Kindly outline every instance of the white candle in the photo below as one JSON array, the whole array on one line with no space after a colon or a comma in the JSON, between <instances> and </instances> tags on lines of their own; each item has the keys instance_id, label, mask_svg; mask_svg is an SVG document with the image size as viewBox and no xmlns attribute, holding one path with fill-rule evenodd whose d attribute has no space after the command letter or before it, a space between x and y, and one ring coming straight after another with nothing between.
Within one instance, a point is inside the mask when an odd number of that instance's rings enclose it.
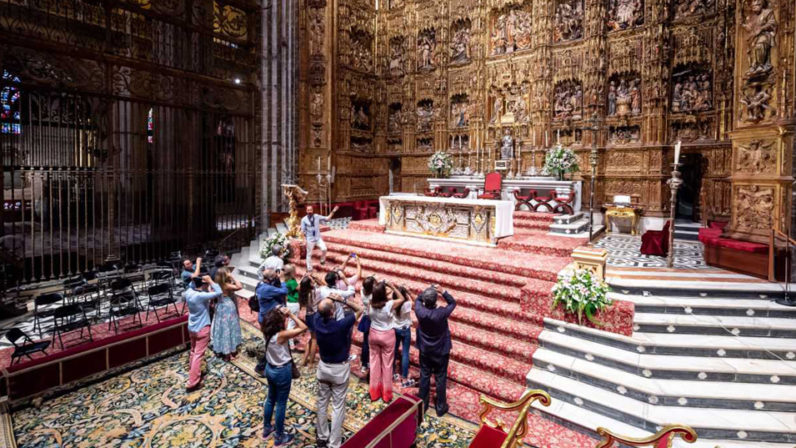
<instances>
[{"instance_id":1,"label":"white candle","mask_svg":"<svg viewBox=\"0 0 796 448\"><path fill-rule=\"evenodd\" d=\"M548 143L549 143L548 139L549 135L549 131L547 130L545 130L545 137L544 146L545 148L548 147Z\"/></svg>"},{"instance_id":2,"label":"white candle","mask_svg":"<svg viewBox=\"0 0 796 448\"><path fill-rule=\"evenodd\" d=\"M681 147L681 141L678 141L675 146L675 151L674 162L675 164L679 163L679 159Z\"/></svg>"},{"instance_id":3,"label":"white candle","mask_svg":"<svg viewBox=\"0 0 796 448\"><path fill-rule=\"evenodd\" d=\"M330 171L331 169L331 153L330 153L327 158L327 171Z\"/></svg>"},{"instance_id":4,"label":"white candle","mask_svg":"<svg viewBox=\"0 0 796 448\"><path fill-rule=\"evenodd\" d=\"M556 144L559 145L560 143L560 130L557 130L557 137Z\"/></svg>"},{"instance_id":5,"label":"white candle","mask_svg":"<svg viewBox=\"0 0 796 448\"><path fill-rule=\"evenodd\" d=\"M536 146L536 132L534 127L532 137L532 146Z\"/></svg>"},{"instance_id":6,"label":"white candle","mask_svg":"<svg viewBox=\"0 0 796 448\"><path fill-rule=\"evenodd\" d=\"M321 170L321 160L319 155L317 158L317 170L319 174Z\"/></svg>"}]
</instances>

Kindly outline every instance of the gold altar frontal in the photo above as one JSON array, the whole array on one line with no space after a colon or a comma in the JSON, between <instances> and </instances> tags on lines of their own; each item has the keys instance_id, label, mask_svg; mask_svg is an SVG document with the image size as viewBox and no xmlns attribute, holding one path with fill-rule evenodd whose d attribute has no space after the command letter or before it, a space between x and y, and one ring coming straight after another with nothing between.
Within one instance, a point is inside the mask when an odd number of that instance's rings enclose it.
<instances>
[{"instance_id":1,"label":"gold altar frontal","mask_svg":"<svg viewBox=\"0 0 796 448\"><path fill-rule=\"evenodd\" d=\"M432 202L422 199L416 201L401 199L381 198L382 211L388 212L384 215L385 232L438 239L451 239L473 244L488 245L496 245L498 237L496 230L497 210L497 204L480 204L464 202L457 203L443 202ZM498 202L496 201L479 201L483 202Z\"/></svg>"}]
</instances>

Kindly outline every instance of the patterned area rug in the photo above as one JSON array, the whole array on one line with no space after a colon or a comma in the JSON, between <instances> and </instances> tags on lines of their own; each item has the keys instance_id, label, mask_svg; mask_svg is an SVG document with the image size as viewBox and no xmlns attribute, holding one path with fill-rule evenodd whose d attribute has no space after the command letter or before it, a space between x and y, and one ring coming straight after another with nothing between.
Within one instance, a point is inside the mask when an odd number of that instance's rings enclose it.
<instances>
[{"instance_id":1,"label":"patterned area rug","mask_svg":"<svg viewBox=\"0 0 796 448\"><path fill-rule=\"evenodd\" d=\"M611 266L622 267L662 268L667 266L666 257L642 255L640 251L641 245L641 236L614 234L609 234L600 239L594 246L608 250L607 264ZM698 242L676 241L674 243L674 268L685 269L706 269L711 267L706 265L702 253L702 245Z\"/></svg>"},{"instance_id":2,"label":"patterned area rug","mask_svg":"<svg viewBox=\"0 0 796 448\"><path fill-rule=\"evenodd\" d=\"M58 396L46 398L40 406L27 406L12 413L13 430L18 446L27 448L66 447L273 447L273 438L262 441L262 407L266 392L265 379L253 373L254 360L242 353L233 365L207 353L204 388L186 395L184 387L187 377L188 352L183 352ZM315 447L315 392L318 384L312 373L306 371L300 380L294 381L287 411L286 428L296 436L291 447ZM466 447L473 435L475 426L452 417L438 418L428 415L419 432L418 447ZM382 402L370 403L366 385L353 376L347 398L346 437L360 428L385 406ZM258 342L248 326L244 326L248 345Z\"/></svg>"}]
</instances>

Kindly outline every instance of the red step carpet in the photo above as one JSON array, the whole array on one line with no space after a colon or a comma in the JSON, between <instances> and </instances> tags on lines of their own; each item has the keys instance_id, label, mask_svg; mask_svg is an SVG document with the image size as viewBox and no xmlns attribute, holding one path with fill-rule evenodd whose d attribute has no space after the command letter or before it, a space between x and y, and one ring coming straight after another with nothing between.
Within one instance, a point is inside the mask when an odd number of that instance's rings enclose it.
<instances>
[{"instance_id":1,"label":"red step carpet","mask_svg":"<svg viewBox=\"0 0 796 448\"><path fill-rule=\"evenodd\" d=\"M374 220L352 222L348 229L324 232L323 236L328 248L327 263L321 267L318 252L314 253L314 270L320 274L343 262L351 252L361 256L364 276L373 274L407 286L415 295L433 283L438 283L456 297L459 306L451 317L453 346L449 371L449 398L452 414L474 422L478 420L478 398L481 393L506 401L517 400L525 389L525 375L529 372L541 327L542 317L522 310L521 303L524 293L548 297L558 272L569 263L572 249L584 243L581 239L552 236L547 234L553 215L519 211L515 215L515 236L501 240L497 248L482 247L382 233L384 229ZM534 414L530 416L531 426L526 442L544 448L579 448L595 445L594 439ZM414 333L411 354L413 375L417 376L418 351L414 348ZM355 345L361 345L362 334L355 331ZM302 256L301 262L295 261L300 275L304 273ZM503 421L512 422L513 416L504 416Z\"/></svg>"}]
</instances>

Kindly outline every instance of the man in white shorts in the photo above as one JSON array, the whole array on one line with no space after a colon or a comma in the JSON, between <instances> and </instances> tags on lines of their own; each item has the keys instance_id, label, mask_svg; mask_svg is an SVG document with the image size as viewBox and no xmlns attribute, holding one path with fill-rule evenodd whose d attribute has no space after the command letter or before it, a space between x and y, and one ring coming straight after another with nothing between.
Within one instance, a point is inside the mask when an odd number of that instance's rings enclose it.
<instances>
[{"instance_id":1,"label":"man in white shorts","mask_svg":"<svg viewBox=\"0 0 796 448\"><path fill-rule=\"evenodd\" d=\"M301 229L305 236L307 249L306 261L307 271L312 271L312 251L317 246L321 251L321 265L325 264L325 260L327 248L321 236L320 228L321 224L330 221L333 215L338 211L339 207L335 207L328 216L315 216L313 206L306 206L306 214L301 221Z\"/></svg>"}]
</instances>

